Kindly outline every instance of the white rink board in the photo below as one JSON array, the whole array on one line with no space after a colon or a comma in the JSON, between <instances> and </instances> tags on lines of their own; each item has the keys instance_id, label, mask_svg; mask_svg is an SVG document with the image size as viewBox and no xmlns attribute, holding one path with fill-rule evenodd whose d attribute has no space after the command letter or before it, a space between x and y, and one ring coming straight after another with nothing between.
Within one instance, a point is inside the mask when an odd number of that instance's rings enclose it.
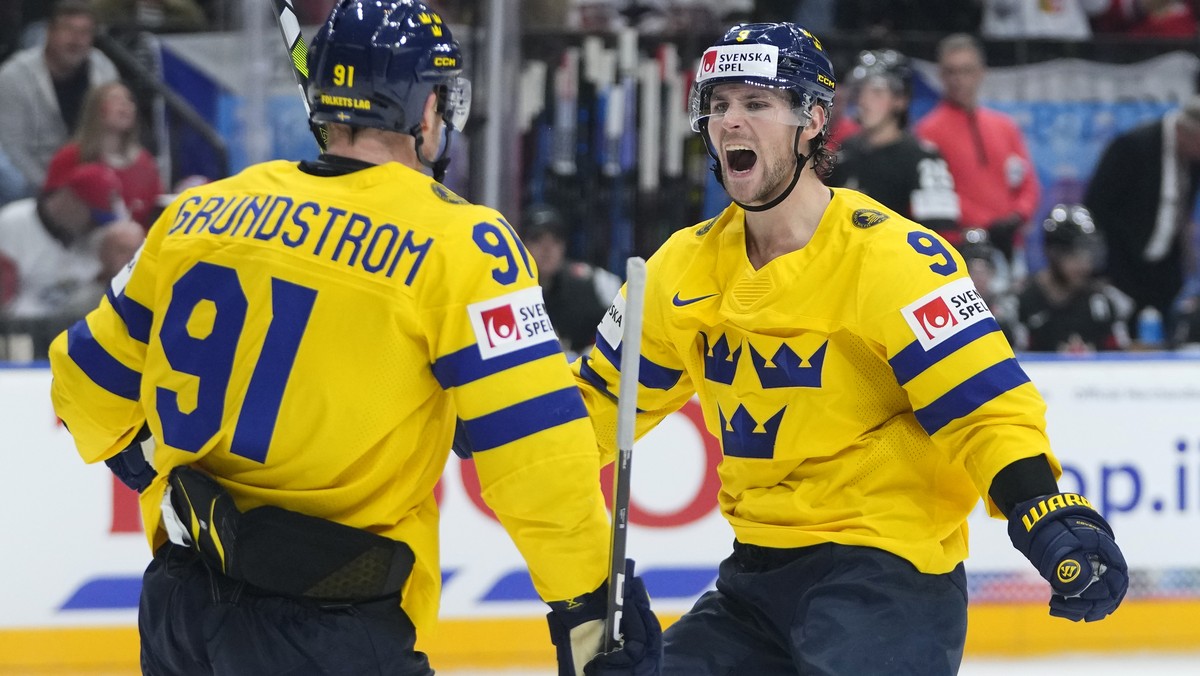
<instances>
[{"instance_id":1,"label":"white rink board","mask_svg":"<svg viewBox=\"0 0 1200 676\"><path fill-rule=\"evenodd\" d=\"M133 494L116 489L105 466L85 466L76 455L68 433L58 425L48 399L50 376L45 368L0 368L0 418L5 435L0 453L11 481L0 494L0 521L6 552L0 563L0 628L135 624L138 578L150 556L144 537L129 526ZM1200 568L1200 543L1188 535L1200 530L1200 359L1143 358L1046 360L1022 358L1023 365L1048 401L1049 434L1067 471L1061 486L1067 490L1082 488L1098 507L1104 507L1133 568ZM716 496L705 468L720 459L714 440L701 431L694 403L637 443L631 489L635 508L628 549L647 579L659 611L681 613L712 580L717 564L728 552L733 533L716 510ZM442 615L446 618L541 616L546 606L531 598L521 560L502 529L478 507L461 475L472 468L451 457L442 483L443 565L448 572ZM973 516L970 571L1032 571L1010 545L1002 522L986 519L979 508Z\"/></svg>"}]
</instances>

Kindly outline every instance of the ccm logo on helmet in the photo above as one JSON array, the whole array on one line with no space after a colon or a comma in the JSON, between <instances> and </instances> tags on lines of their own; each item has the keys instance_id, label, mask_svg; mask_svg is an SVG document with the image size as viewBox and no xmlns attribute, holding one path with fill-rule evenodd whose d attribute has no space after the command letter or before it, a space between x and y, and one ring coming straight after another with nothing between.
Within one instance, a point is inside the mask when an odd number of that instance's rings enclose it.
<instances>
[{"instance_id":1,"label":"ccm logo on helmet","mask_svg":"<svg viewBox=\"0 0 1200 676\"><path fill-rule=\"evenodd\" d=\"M433 60L433 65L436 67L453 67L457 66L457 58L446 56L436 56Z\"/></svg>"},{"instance_id":2,"label":"ccm logo on helmet","mask_svg":"<svg viewBox=\"0 0 1200 676\"><path fill-rule=\"evenodd\" d=\"M819 73L818 72L817 77L818 82L832 89L836 89L836 83L831 79L823 74Z\"/></svg>"}]
</instances>

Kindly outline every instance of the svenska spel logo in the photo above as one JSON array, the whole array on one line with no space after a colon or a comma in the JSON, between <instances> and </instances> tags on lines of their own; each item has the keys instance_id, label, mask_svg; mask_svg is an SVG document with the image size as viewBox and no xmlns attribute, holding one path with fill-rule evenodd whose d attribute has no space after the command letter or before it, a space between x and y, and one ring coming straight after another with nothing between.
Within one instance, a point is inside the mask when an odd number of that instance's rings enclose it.
<instances>
[{"instance_id":1,"label":"svenska spel logo","mask_svg":"<svg viewBox=\"0 0 1200 676\"><path fill-rule=\"evenodd\" d=\"M511 353L532 346L550 342L557 342L557 336L546 314L541 287L535 286L468 305L467 314L481 358L485 360Z\"/></svg>"},{"instance_id":2,"label":"svenska spel logo","mask_svg":"<svg viewBox=\"0 0 1200 676\"><path fill-rule=\"evenodd\" d=\"M939 333L958 324L958 320L953 315L944 298L937 297L913 311L914 317L929 339L935 339Z\"/></svg>"},{"instance_id":3,"label":"svenska spel logo","mask_svg":"<svg viewBox=\"0 0 1200 676\"><path fill-rule=\"evenodd\" d=\"M927 351L981 322L994 321L994 317L968 276L951 281L921 297L901 309L901 314L923 349ZM999 326L992 326L997 331Z\"/></svg>"},{"instance_id":4,"label":"svenska spel logo","mask_svg":"<svg viewBox=\"0 0 1200 676\"><path fill-rule=\"evenodd\" d=\"M710 74L714 71L717 58L717 49L709 49L703 55L701 63L701 74Z\"/></svg>"},{"instance_id":5,"label":"svenska spel logo","mask_svg":"<svg viewBox=\"0 0 1200 676\"><path fill-rule=\"evenodd\" d=\"M516 320L515 314L511 305L504 305L481 313L487 339L490 347L498 347L504 344L516 342L520 340L522 336Z\"/></svg>"}]
</instances>

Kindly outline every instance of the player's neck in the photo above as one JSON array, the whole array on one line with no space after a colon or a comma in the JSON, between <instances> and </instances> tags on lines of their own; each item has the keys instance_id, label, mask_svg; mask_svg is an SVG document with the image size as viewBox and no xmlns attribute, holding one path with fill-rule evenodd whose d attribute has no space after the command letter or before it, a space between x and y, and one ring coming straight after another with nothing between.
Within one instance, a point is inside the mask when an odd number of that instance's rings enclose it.
<instances>
[{"instance_id":1,"label":"player's neck","mask_svg":"<svg viewBox=\"0 0 1200 676\"><path fill-rule=\"evenodd\" d=\"M423 171L423 167L417 159L411 138L396 134L394 139L380 134L360 133L351 138L331 138L326 150L328 154L341 156L380 166L389 162L397 162L418 171ZM406 137L411 141L406 144L401 141Z\"/></svg>"},{"instance_id":2,"label":"player's neck","mask_svg":"<svg viewBox=\"0 0 1200 676\"><path fill-rule=\"evenodd\" d=\"M812 167L808 165L790 195L778 205L766 211L758 212L746 212L746 253L754 269L760 269L772 260L802 248L812 239L831 199L830 191L813 172Z\"/></svg>"}]
</instances>

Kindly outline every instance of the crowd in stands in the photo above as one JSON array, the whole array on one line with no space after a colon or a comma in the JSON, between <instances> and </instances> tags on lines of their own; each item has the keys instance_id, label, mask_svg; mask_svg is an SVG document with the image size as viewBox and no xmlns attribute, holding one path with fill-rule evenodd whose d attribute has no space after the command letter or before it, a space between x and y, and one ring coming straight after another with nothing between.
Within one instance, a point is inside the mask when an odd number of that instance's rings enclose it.
<instances>
[{"instance_id":1,"label":"crowd in stands","mask_svg":"<svg viewBox=\"0 0 1200 676\"><path fill-rule=\"evenodd\" d=\"M1200 283L1194 217L1200 178L1200 99L1114 138L1098 164L1081 203L1057 205L1047 215L1035 213L1042 195L1026 141L1013 118L980 104L979 93L988 68L982 38L1081 40L1100 34L1196 38L1198 3L1193 0L882 0L765 0L734 2L647 0L577 0L552 14L536 0L524 0L524 8L567 23L596 15L653 28L670 16L711 21L714 27L730 19L797 20L813 30L880 35L909 29L945 33L935 52L943 98L917 122L909 119L913 75L909 59L895 49L865 51L843 76L832 126L832 139L842 150L828 184L858 188L904 215L932 228L961 250L977 286L1018 350L1077 352L1200 345ZM0 330L4 322L42 320L63 325L97 302L110 276L130 259L160 208L168 178L145 146L135 96L114 65L94 44L98 30L184 31L228 28L242 5L230 0L59 0L53 3L15 2L0 5L0 195ZM584 351L618 281L603 270L565 257L570 229L552 207L528 207L522 235L536 255L567 351ZM335 0L295 0L302 25L319 23ZM1036 235L1043 244L1045 266L1030 273L1023 254L1025 238ZM479 18L469 3L446 0L438 4L450 17Z\"/></svg>"}]
</instances>

